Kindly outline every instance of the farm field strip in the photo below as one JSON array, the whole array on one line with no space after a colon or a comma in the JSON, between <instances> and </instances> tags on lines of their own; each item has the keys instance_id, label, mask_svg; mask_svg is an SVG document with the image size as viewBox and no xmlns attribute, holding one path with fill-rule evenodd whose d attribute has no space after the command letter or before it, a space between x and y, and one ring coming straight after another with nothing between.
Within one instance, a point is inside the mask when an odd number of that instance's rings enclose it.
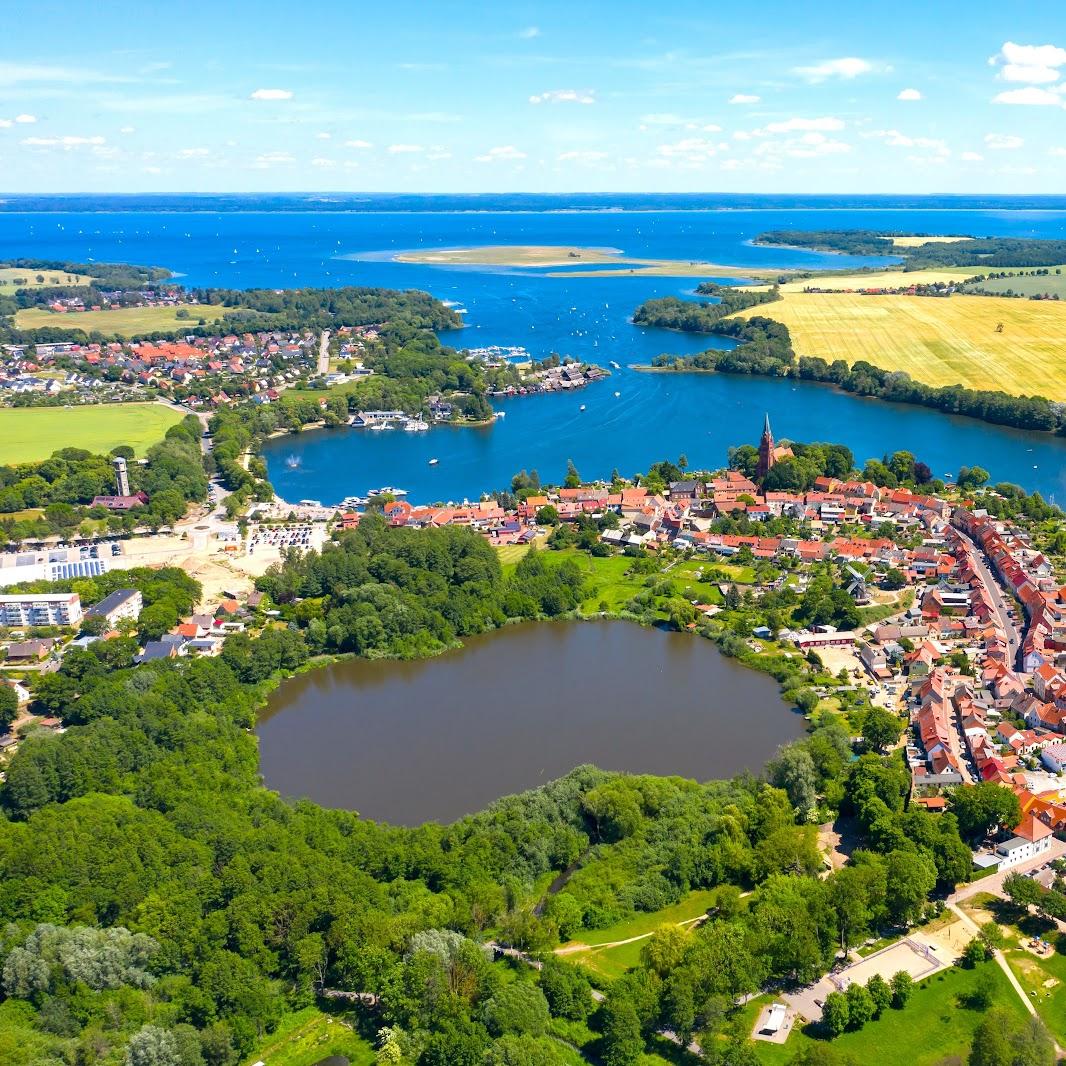
<instances>
[{"instance_id":1,"label":"farm field strip","mask_svg":"<svg viewBox=\"0 0 1066 1066\"><path fill-rule=\"evenodd\" d=\"M1002 390L1018 395L1041 394L1052 400L1066 400L1066 302L1009 300L988 296L957 296L945 299L904 296L867 296L855 293L786 293L780 302L742 312L742 318L762 314L788 325L797 354L853 363L862 359L885 369L906 371L913 379L935 387L957 384L976 389Z\"/></svg>"}]
</instances>

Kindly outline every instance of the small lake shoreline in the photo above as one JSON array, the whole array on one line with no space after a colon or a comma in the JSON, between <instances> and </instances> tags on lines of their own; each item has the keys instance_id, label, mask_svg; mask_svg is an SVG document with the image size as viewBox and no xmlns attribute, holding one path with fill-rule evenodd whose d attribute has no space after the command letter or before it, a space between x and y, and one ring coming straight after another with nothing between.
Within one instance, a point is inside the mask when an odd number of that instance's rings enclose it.
<instances>
[{"instance_id":1,"label":"small lake shoreline","mask_svg":"<svg viewBox=\"0 0 1066 1066\"><path fill-rule=\"evenodd\" d=\"M402 824L453 821L508 795L542 784L588 762L612 769L709 779L732 776L746 768L758 772L778 746L803 734L804 720L781 699L777 682L690 635L617 617L598 616L506 625L427 658L413 660L329 658L277 685L262 704L256 725L264 784L286 796L306 795L324 805L358 810L366 817ZM544 661L552 664L551 683L540 680Z\"/></svg>"}]
</instances>

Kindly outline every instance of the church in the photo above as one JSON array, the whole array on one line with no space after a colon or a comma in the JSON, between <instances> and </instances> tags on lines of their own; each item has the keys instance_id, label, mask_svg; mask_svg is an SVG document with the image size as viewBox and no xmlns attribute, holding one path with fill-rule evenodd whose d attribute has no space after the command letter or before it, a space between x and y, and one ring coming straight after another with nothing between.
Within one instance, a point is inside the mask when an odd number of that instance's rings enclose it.
<instances>
[{"instance_id":1,"label":"church","mask_svg":"<svg viewBox=\"0 0 1066 1066\"><path fill-rule=\"evenodd\" d=\"M764 428L758 449L758 463L756 469L756 479L761 481L777 461L794 456L791 448L787 446L776 447L767 413L765 417Z\"/></svg>"}]
</instances>

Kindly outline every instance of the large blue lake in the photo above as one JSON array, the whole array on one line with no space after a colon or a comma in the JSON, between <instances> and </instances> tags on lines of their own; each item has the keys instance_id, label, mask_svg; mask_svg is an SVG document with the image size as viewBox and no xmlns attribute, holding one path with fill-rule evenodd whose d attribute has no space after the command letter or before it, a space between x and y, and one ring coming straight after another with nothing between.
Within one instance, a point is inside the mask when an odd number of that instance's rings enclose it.
<instances>
[{"instance_id":1,"label":"large blue lake","mask_svg":"<svg viewBox=\"0 0 1066 1066\"><path fill-rule=\"evenodd\" d=\"M464 308L467 327L444 338L456 347L521 344L537 357L555 351L606 365L614 359L624 369L576 395L518 398L498 405L507 415L488 429L438 428L423 434L316 431L268 442L266 455L273 484L285 499L315 498L330 502L384 483L404 487L415 500L463 499L507 485L516 470L536 468L545 480L561 480L568 458L588 477L635 473L656 460L686 454L692 466L720 465L730 445L755 440L766 410L779 437L848 443L859 461L903 447L913 451L941 475L976 462L994 475L1066 499L1066 440L992 427L976 421L853 397L822 386L724 376L641 374L624 368L664 351L691 352L709 346L706 338L640 329L628 322L633 308L648 297L692 292L692 278L551 278L543 271L431 267L390 262L387 255L407 249L492 244L557 244L619 248L629 255L780 267L861 264L870 261L751 246L756 233L770 228L840 228L1051 237L1066 237L1066 197L1029 200L948 198L911 200L726 197L210 197L11 198L0 204L0 258L24 255L158 264L169 267L193 285L259 286L360 284L425 289Z\"/></svg>"}]
</instances>

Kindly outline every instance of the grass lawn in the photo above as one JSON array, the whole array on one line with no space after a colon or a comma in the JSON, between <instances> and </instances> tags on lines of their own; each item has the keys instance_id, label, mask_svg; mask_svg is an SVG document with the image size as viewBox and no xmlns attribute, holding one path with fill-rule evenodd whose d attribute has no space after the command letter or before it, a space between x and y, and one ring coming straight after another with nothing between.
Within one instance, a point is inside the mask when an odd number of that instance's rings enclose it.
<instances>
[{"instance_id":1,"label":"grass lawn","mask_svg":"<svg viewBox=\"0 0 1066 1066\"><path fill-rule=\"evenodd\" d=\"M33 270L25 268L7 267L0 267L0 295L11 294L18 290L62 286L87 286L92 279L88 276L52 270ZM44 278L38 282L38 277Z\"/></svg>"},{"instance_id":2,"label":"grass lawn","mask_svg":"<svg viewBox=\"0 0 1066 1066\"><path fill-rule=\"evenodd\" d=\"M163 437L167 429L181 420L180 413L160 404L136 403L130 404L88 405L65 408L16 408L0 410L0 463L7 464L44 460L62 447L83 448L100 454L127 443L140 455Z\"/></svg>"},{"instance_id":3,"label":"grass lawn","mask_svg":"<svg viewBox=\"0 0 1066 1066\"><path fill-rule=\"evenodd\" d=\"M890 1010L858 1031L845 1033L831 1042L835 1049L859 1063L876 1063L880 1066L937 1066L948 1061L960 1063L966 1060L973 1031L985 1015L965 1006L966 995L973 990L982 972L991 972L995 983L994 1003L1020 1019L1026 1016L1025 1010L1003 973L994 962L987 962L972 970L953 968L933 976L917 986L907 1006L902 1010ZM826 1042L798 1028L783 1046L760 1041L754 1043L759 1059L768 1066L785 1066L801 1048ZM744 1006L735 1025L737 1033L749 1037L759 1011L774 996L763 996Z\"/></svg>"},{"instance_id":4,"label":"grass lawn","mask_svg":"<svg viewBox=\"0 0 1066 1066\"><path fill-rule=\"evenodd\" d=\"M904 296L865 296L855 293L818 293L787 292L780 302L742 312L742 318L761 313L788 326L797 354L848 361L866 360L885 369L906 371L916 380L932 386L959 384L972 388L998 390L1025 396L1037 392L1053 400L1066 400L1066 302L1010 300L989 296L954 296L950 298L927 298Z\"/></svg>"},{"instance_id":5,"label":"grass lawn","mask_svg":"<svg viewBox=\"0 0 1066 1066\"><path fill-rule=\"evenodd\" d=\"M214 306L189 304L182 307L137 307L59 314L40 308L21 309L16 314L15 323L17 328L29 330L45 327L55 327L88 332L97 331L106 336L123 338L160 331L177 331L196 326L201 316L209 323L219 320L224 313L232 313L237 309ZM187 312L188 317L178 318L179 309Z\"/></svg>"},{"instance_id":6,"label":"grass lawn","mask_svg":"<svg viewBox=\"0 0 1066 1066\"><path fill-rule=\"evenodd\" d=\"M593 946L622 940L651 933L663 925L675 924L702 916L713 904L715 894L713 890L693 890L677 903L653 912L642 912L606 928L587 931L580 936L580 942Z\"/></svg>"},{"instance_id":7,"label":"grass lawn","mask_svg":"<svg viewBox=\"0 0 1066 1066\"><path fill-rule=\"evenodd\" d=\"M262 1060L268 1066L312 1066L332 1054L346 1057L352 1066L372 1066L375 1060L375 1053L371 1045L350 1027L355 1019L341 1011L331 1016L316 1007L307 1007L284 1018L277 1031L265 1038L256 1051L245 1060L249 1064Z\"/></svg>"}]
</instances>

